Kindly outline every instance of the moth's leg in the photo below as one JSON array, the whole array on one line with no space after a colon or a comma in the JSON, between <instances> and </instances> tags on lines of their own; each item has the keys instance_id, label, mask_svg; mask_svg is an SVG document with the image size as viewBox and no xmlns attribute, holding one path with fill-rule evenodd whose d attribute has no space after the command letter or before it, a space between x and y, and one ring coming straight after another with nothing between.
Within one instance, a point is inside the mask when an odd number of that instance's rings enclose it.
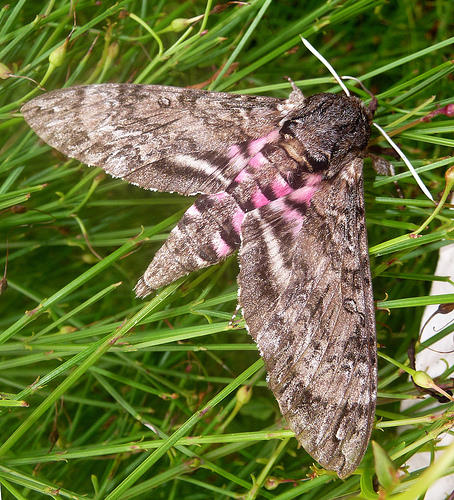
<instances>
[{"instance_id":1,"label":"moth's leg","mask_svg":"<svg viewBox=\"0 0 454 500\"><path fill-rule=\"evenodd\" d=\"M240 318L238 320L237 318L239 311L240 313L241 307L239 303L238 303L235 309L229 322L229 326L232 327L237 326Z\"/></svg>"},{"instance_id":2,"label":"moth's leg","mask_svg":"<svg viewBox=\"0 0 454 500\"><path fill-rule=\"evenodd\" d=\"M395 171L392 163L381 156L379 156L369 152L368 155L371 159L374 170L380 175L389 176L395 176ZM393 181L394 184L399 197L403 199L403 194L399 186L397 181Z\"/></svg>"},{"instance_id":3,"label":"moth's leg","mask_svg":"<svg viewBox=\"0 0 454 500\"><path fill-rule=\"evenodd\" d=\"M300 110L304 103L305 98L302 92L291 79L292 78L286 77L290 83L292 87L292 91L287 99L283 103L278 106L279 111L281 112L283 117L281 121L291 118L292 114L295 110Z\"/></svg>"},{"instance_id":4,"label":"moth's leg","mask_svg":"<svg viewBox=\"0 0 454 500\"><path fill-rule=\"evenodd\" d=\"M289 97L289 100L297 101L301 104L303 102L305 98L301 90L302 89L299 89L294 82L290 77L286 77L292 87L292 91Z\"/></svg>"},{"instance_id":5,"label":"moth's leg","mask_svg":"<svg viewBox=\"0 0 454 500\"><path fill-rule=\"evenodd\" d=\"M392 163L381 156L373 154L374 153L369 153L368 155L372 161L372 165L377 174L387 176L391 176L395 175L395 171Z\"/></svg>"},{"instance_id":6,"label":"moth's leg","mask_svg":"<svg viewBox=\"0 0 454 500\"><path fill-rule=\"evenodd\" d=\"M144 297L156 289L168 284L193 271L212 265L224 259L239 247L240 241L239 233L244 214L233 197L224 192L213 195L204 195L199 197L194 204L186 212L175 228L171 232L165 243L158 251L144 274L135 287L136 296Z\"/></svg>"}]
</instances>

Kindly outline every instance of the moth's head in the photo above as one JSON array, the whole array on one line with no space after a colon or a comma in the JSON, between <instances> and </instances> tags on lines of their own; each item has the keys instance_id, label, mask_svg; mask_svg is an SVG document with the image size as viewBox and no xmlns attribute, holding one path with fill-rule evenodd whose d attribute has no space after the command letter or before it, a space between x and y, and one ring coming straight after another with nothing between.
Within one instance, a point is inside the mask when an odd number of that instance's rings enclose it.
<instances>
[{"instance_id":1,"label":"moth's head","mask_svg":"<svg viewBox=\"0 0 454 500\"><path fill-rule=\"evenodd\" d=\"M346 157L361 156L367 147L370 135L370 126L372 119L372 112L358 98L326 93L322 93L306 98L298 110L294 110L291 117L283 123L280 131L283 141L296 141L301 145L305 163L310 171L322 173L326 178L334 176L341 168Z\"/></svg>"}]
</instances>

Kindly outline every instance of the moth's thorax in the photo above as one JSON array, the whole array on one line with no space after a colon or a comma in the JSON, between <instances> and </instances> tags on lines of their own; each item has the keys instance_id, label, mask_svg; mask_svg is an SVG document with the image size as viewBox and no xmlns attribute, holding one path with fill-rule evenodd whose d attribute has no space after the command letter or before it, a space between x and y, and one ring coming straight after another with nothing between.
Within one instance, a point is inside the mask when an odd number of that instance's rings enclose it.
<instances>
[{"instance_id":1,"label":"moth's thorax","mask_svg":"<svg viewBox=\"0 0 454 500\"><path fill-rule=\"evenodd\" d=\"M281 140L280 144L293 159L301 164L305 164L310 171L321 173L325 179L332 177L340 171L346 159L361 156L368 144L370 133L371 114L365 105L358 98L326 93L314 95L304 100L300 108L293 111L291 118L283 123L281 129Z\"/></svg>"}]
</instances>

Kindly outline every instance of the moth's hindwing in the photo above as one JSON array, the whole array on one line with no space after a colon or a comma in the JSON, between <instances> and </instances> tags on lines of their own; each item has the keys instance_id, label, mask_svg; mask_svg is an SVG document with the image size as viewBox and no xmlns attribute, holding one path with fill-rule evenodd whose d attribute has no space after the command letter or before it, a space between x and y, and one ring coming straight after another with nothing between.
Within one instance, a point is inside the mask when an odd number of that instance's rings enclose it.
<instances>
[{"instance_id":1,"label":"moth's hindwing","mask_svg":"<svg viewBox=\"0 0 454 500\"><path fill-rule=\"evenodd\" d=\"M240 301L248 328L267 366L269 383L290 426L305 449L324 466L344 477L356 469L367 447L373 421L376 393L376 361L374 314L365 225L362 186L362 156L369 139L371 115L358 99L321 93L306 99L295 90L287 101L264 97L252 97L149 85L105 84L56 90L32 100L21 108L27 121L43 140L69 156L103 168L110 174L145 188L186 194L203 193L172 232L136 287L137 296L143 296L183 275L221 260L239 247L241 270L239 275Z\"/></svg>"},{"instance_id":2,"label":"moth's hindwing","mask_svg":"<svg viewBox=\"0 0 454 500\"><path fill-rule=\"evenodd\" d=\"M135 288L137 296L144 296L151 292L149 283L153 284L154 289L172 282L177 278L183 276L192 271L206 267L219 262L239 248L240 241L239 230L240 226L234 223L239 214L241 222L244 214L238 204L232 196L224 192L213 195L201 195L196 201L185 213L177 225L171 232L165 244L160 248Z\"/></svg>"}]
</instances>

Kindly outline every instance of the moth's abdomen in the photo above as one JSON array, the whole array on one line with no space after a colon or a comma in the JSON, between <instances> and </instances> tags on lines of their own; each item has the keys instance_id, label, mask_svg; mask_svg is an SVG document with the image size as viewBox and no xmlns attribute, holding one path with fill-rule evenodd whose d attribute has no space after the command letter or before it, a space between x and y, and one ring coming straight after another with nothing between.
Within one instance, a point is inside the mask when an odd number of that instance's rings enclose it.
<instances>
[{"instance_id":1,"label":"moth's abdomen","mask_svg":"<svg viewBox=\"0 0 454 500\"><path fill-rule=\"evenodd\" d=\"M240 230L244 216L244 212L235 201L233 197L223 192L212 195L204 195L199 197L194 204L186 212L178 224L171 232L163 246L159 249L144 275L137 284L135 289L137 296L143 297L147 295L153 290L170 283L191 272L214 264L224 259L240 246Z\"/></svg>"}]
</instances>

